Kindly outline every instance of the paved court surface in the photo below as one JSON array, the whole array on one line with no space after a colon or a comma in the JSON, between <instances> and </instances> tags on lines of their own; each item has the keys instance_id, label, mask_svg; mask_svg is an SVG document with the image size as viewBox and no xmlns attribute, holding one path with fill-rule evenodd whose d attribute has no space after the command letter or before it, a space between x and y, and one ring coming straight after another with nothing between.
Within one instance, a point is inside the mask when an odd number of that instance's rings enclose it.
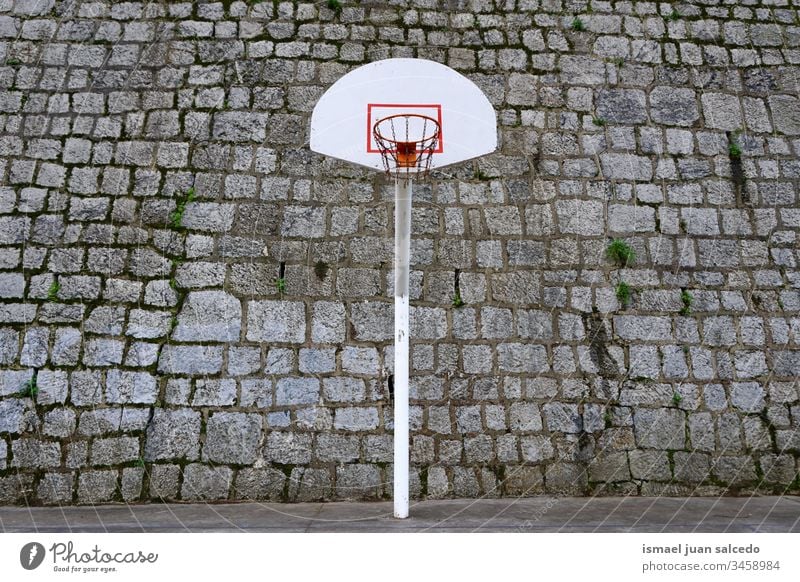
<instances>
[{"instance_id":1,"label":"paved court surface","mask_svg":"<svg viewBox=\"0 0 800 582\"><path fill-rule=\"evenodd\" d=\"M412 505L410 519L398 520L391 517L391 503L312 503L290 504L258 503L116 505L54 507L0 507L0 532L372 532L788 532L800 532L800 496L760 497L686 498L648 497L604 498L545 497L520 499L448 500L420 502Z\"/></svg>"}]
</instances>

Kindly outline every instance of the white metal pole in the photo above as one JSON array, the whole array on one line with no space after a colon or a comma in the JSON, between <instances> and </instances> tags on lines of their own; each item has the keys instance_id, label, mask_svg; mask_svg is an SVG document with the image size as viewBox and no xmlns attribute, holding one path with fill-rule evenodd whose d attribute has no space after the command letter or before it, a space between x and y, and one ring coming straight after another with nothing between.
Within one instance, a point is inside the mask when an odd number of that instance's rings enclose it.
<instances>
[{"instance_id":1,"label":"white metal pole","mask_svg":"<svg viewBox=\"0 0 800 582\"><path fill-rule=\"evenodd\" d=\"M407 518L409 514L409 280L412 192L412 181L408 176L395 178L395 332L394 361L394 480L393 484L394 514L395 518Z\"/></svg>"}]
</instances>

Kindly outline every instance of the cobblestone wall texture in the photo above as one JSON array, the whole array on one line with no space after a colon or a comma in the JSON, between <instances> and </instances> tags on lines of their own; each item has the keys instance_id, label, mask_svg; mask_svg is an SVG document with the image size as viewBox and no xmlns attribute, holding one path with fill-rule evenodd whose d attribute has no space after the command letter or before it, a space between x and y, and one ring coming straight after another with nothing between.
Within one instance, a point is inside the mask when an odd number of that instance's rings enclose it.
<instances>
[{"instance_id":1,"label":"cobblestone wall texture","mask_svg":"<svg viewBox=\"0 0 800 582\"><path fill-rule=\"evenodd\" d=\"M307 147L310 110L322 92L346 72L366 62L393 56L429 58L451 66L477 82L497 109L501 147L496 154L434 176L414 189L412 291L412 495L422 497L564 494L645 495L797 492L800 430L800 242L800 24L797 0L701 0L692 4L614 1L508 0L412 0L323 2L0 0L0 503L50 504L161 500L308 500L385 498L391 494L393 184L386 178L314 155ZM625 241L615 258L606 252L613 239Z\"/></svg>"}]
</instances>

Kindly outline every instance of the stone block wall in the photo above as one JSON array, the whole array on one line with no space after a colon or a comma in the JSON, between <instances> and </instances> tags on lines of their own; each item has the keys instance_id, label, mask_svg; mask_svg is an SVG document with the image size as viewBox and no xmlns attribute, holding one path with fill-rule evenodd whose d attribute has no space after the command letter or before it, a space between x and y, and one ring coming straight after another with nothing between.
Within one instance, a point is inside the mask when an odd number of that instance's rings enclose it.
<instances>
[{"instance_id":1,"label":"stone block wall","mask_svg":"<svg viewBox=\"0 0 800 582\"><path fill-rule=\"evenodd\" d=\"M421 57L443 62L475 80L497 109L501 147L495 155L438 173L414 190L412 301L412 493L416 497L582 494L701 495L797 491L800 448L800 242L800 25L797 0L703 0L689 4L661 2L528 0L413 0L320 2L0 0L0 503L54 504L145 501L376 499L391 495L393 185L388 179L312 154L307 147L310 110L323 91L354 66L386 57Z\"/></svg>"}]
</instances>

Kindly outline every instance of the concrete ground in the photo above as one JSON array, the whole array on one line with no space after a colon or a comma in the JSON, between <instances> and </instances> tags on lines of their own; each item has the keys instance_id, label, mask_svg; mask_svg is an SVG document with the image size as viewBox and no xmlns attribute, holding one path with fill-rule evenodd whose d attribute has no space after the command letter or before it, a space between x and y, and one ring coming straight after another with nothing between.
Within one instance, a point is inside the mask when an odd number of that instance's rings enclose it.
<instances>
[{"instance_id":1,"label":"concrete ground","mask_svg":"<svg viewBox=\"0 0 800 582\"><path fill-rule=\"evenodd\" d=\"M386 502L364 503L353 502L284 504L262 503L115 505L68 507L0 507L0 532L29 532L50 533L75 532L800 532L800 497L765 497L682 498L659 497L593 498L543 497L519 499L447 500L418 502L412 505L410 519L398 520L391 517L392 505Z\"/></svg>"}]
</instances>

